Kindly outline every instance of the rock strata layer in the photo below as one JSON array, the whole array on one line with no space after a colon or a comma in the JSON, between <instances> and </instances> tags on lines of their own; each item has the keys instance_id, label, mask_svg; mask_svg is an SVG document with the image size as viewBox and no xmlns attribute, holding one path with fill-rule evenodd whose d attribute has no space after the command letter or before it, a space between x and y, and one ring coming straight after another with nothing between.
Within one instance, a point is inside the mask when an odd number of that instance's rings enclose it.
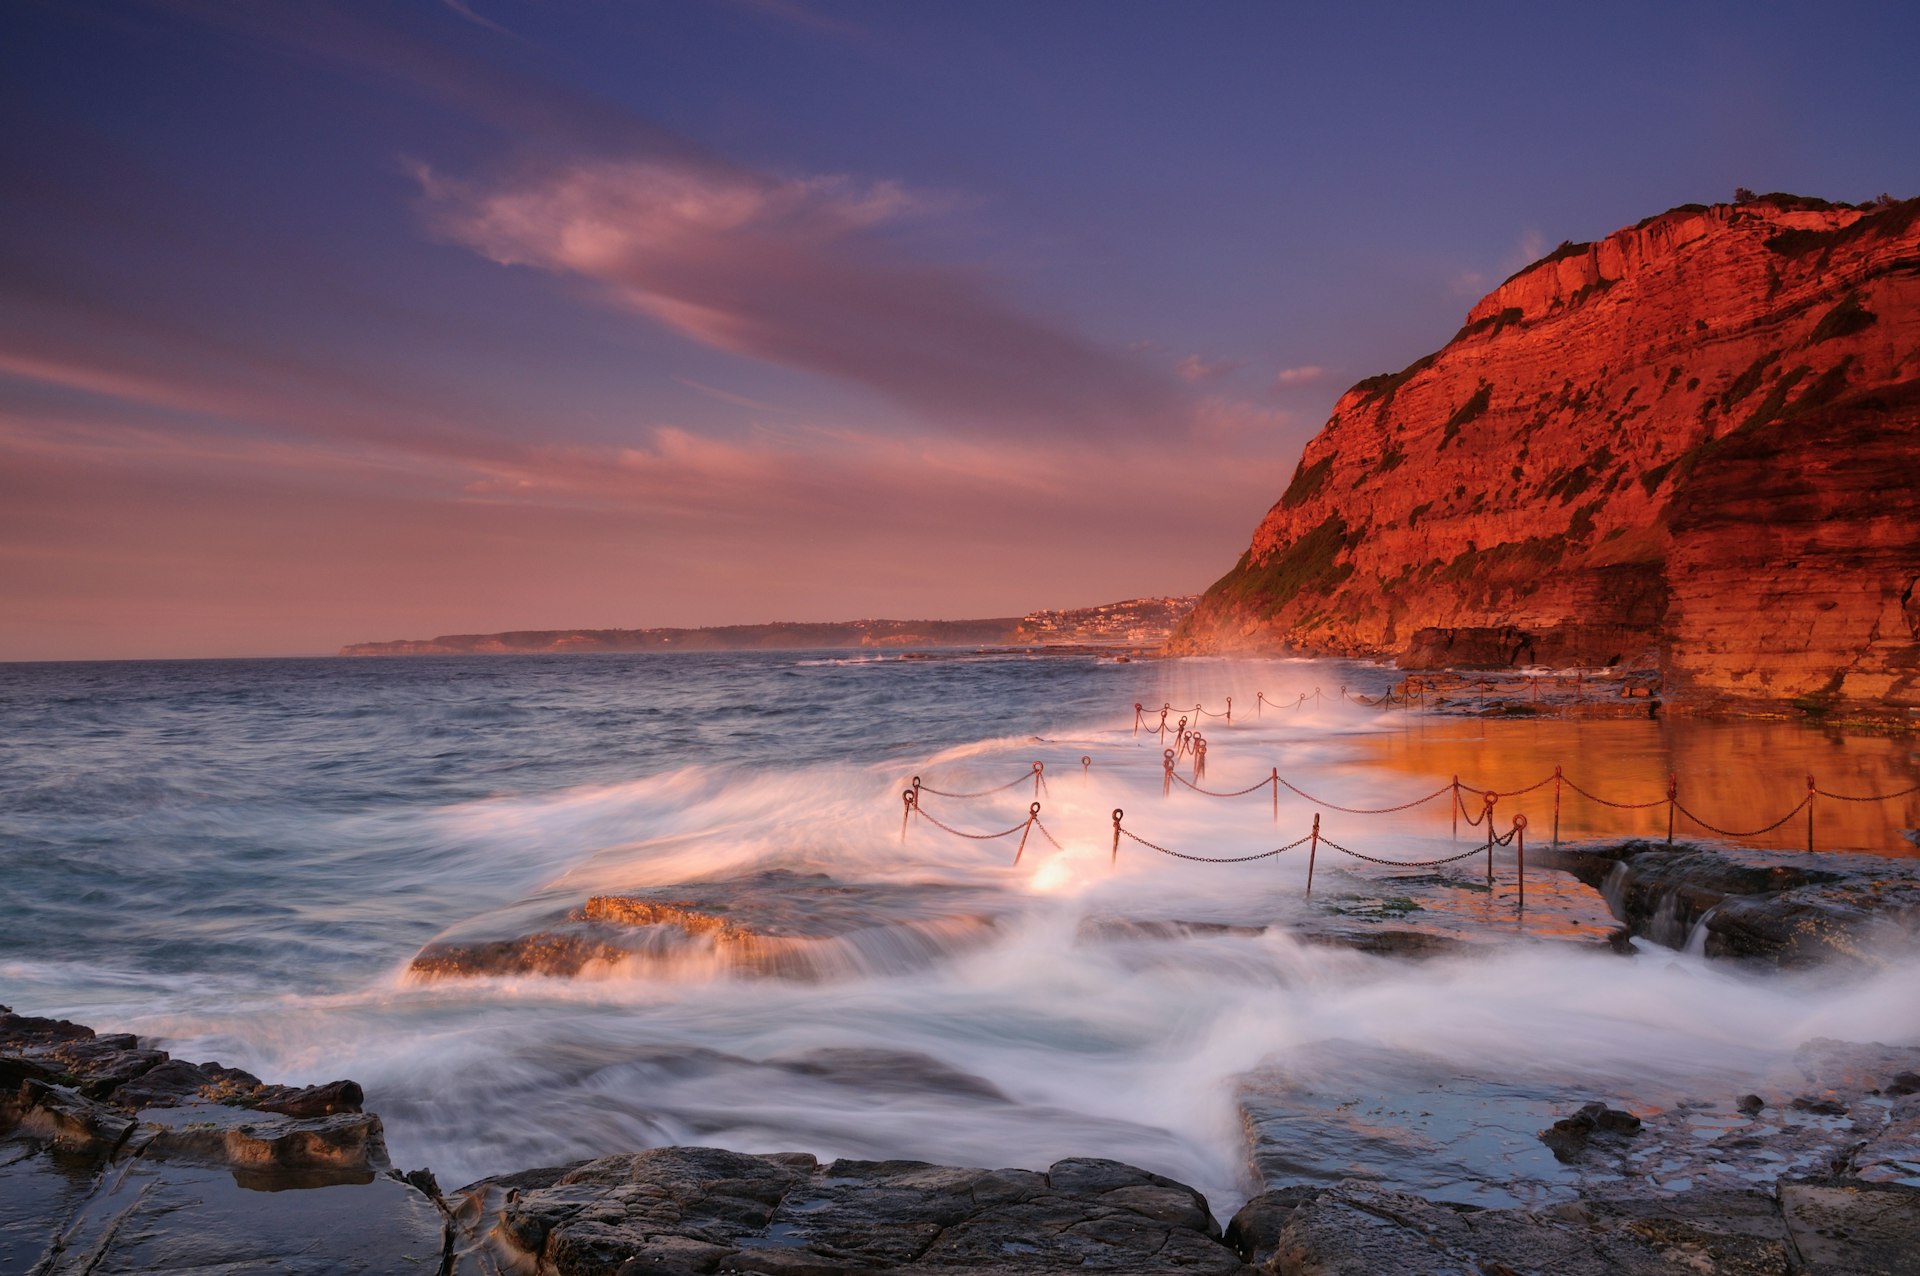
<instances>
[{"instance_id":1,"label":"rock strata layer","mask_svg":"<svg viewBox=\"0 0 1920 1276\"><path fill-rule=\"evenodd\" d=\"M1400 658L1412 667L1539 664L1661 667L1668 692L1706 703L1796 703L1813 711L1858 704L1897 714L1920 705L1920 488L1905 479L1920 469L1920 200L1858 208L1780 195L1742 204L1678 208L1591 244L1565 245L1483 298L1448 345L1398 373L1364 380L1344 394L1236 567L1209 589L1171 644L1179 652L1287 650Z\"/></svg>"}]
</instances>

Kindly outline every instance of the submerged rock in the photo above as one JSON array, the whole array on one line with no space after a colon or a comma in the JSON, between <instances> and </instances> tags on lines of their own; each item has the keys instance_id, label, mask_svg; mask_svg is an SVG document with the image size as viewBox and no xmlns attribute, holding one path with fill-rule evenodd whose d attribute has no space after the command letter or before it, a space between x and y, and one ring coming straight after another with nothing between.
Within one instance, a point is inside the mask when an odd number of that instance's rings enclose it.
<instances>
[{"instance_id":1,"label":"submerged rock","mask_svg":"<svg viewBox=\"0 0 1920 1276\"><path fill-rule=\"evenodd\" d=\"M1747 958L1783 965L1802 965L1832 959L1871 961L1890 950L1912 945L1920 934L1920 862L1857 854L1783 852L1632 840L1541 851L1540 864L1565 871L1601 892L1629 932L1675 948L1686 946L1698 927L1707 956Z\"/></svg>"},{"instance_id":2,"label":"submerged rock","mask_svg":"<svg viewBox=\"0 0 1920 1276\"><path fill-rule=\"evenodd\" d=\"M526 975L570 977L619 971L671 971L678 967L717 969L732 974L808 979L920 969L985 942L995 933L1004 904L975 889L938 884L841 883L825 875L776 870L733 879L655 888L628 894L592 896L581 906L548 915L536 931L506 936L474 936L470 932L488 927L486 918L456 929L423 948L409 964L413 975L426 978Z\"/></svg>"},{"instance_id":3,"label":"submerged rock","mask_svg":"<svg viewBox=\"0 0 1920 1276\"><path fill-rule=\"evenodd\" d=\"M753 1156L709 1148L666 1148L486 1180L455 1194L454 1273L478 1276L537 1270L591 1276L646 1272L752 1272L823 1276L891 1272L1006 1273L1094 1272L1234 1276L1248 1271L1215 1226L1203 1196L1182 1184L1111 1160L1077 1159L1058 1162L1046 1172L952 1168L911 1161L836 1161L824 1166L805 1153Z\"/></svg>"}]
</instances>

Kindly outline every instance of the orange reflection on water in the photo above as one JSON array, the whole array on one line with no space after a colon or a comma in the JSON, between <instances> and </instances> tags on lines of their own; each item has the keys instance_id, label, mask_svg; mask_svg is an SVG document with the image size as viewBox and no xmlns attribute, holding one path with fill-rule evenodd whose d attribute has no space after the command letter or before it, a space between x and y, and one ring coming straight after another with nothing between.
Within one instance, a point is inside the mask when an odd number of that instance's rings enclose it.
<instances>
[{"instance_id":1,"label":"orange reflection on water","mask_svg":"<svg viewBox=\"0 0 1920 1276\"><path fill-rule=\"evenodd\" d=\"M1384 766L1419 778L1406 783L1409 791L1458 775L1468 810L1479 813L1483 788L1510 793L1546 779L1550 782L1523 795L1501 798L1496 808L1503 828L1516 811L1528 815L1530 842L1550 838L1554 813L1553 767L1560 765L1570 783L1611 802L1655 804L1639 811L1608 808L1565 787L1561 791L1560 828L1563 837L1666 836L1668 772L1676 774L1678 804L1707 822L1738 833L1758 829L1789 813L1806 797L1809 774L1827 794L1882 795L1920 785L1920 739L1910 735L1850 734L1775 721L1451 718L1409 714L1401 731L1372 738ZM1881 802L1816 798L1813 819L1815 850L1860 850L1910 857L1920 852L1902 833L1920 826L1920 792ZM1746 846L1805 850L1809 833L1805 811L1772 831L1738 839ZM1675 837L1712 837L1682 814L1675 819Z\"/></svg>"}]
</instances>

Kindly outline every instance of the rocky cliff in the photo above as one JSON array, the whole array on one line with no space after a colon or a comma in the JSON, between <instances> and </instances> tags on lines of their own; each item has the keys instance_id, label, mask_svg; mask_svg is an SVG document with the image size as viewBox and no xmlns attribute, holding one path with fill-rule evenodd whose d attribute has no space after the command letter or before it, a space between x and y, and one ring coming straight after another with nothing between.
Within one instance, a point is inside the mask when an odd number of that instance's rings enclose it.
<instances>
[{"instance_id":1,"label":"rocky cliff","mask_svg":"<svg viewBox=\"0 0 1920 1276\"><path fill-rule=\"evenodd\" d=\"M1528 663L1661 666L1670 690L1711 698L1920 707L1920 200L1855 207L1783 195L1728 205L1680 207L1590 244L1565 244L1482 299L1450 343L1398 373L1371 378L1346 391L1237 566L1209 589L1171 644L1177 652L1288 650L1393 657L1410 666Z\"/></svg>"}]
</instances>

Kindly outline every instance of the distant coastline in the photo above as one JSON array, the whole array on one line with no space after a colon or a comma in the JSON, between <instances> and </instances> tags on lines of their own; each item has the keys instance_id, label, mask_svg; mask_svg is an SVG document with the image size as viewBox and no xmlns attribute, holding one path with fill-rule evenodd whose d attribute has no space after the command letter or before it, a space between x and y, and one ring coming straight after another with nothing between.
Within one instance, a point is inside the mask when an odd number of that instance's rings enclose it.
<instances>
[{"instance_id":1,"label":"distant coastline","mask_svg":"<svg viewBox=\"0 0 1920 1276\"><path fill-rule=\"evenodd\" d=\"M1196 603L1197 596L1134 599L1085 608L1036 611L1023 616L966 620L911 620L867 619L839 622L787 622L695 628L579 629L524 630L348 644L340 649L341 656L364 656L828 649L897 649L1012 645L1141 647L1162 644Z\"/></svg>"}]
</instances>

